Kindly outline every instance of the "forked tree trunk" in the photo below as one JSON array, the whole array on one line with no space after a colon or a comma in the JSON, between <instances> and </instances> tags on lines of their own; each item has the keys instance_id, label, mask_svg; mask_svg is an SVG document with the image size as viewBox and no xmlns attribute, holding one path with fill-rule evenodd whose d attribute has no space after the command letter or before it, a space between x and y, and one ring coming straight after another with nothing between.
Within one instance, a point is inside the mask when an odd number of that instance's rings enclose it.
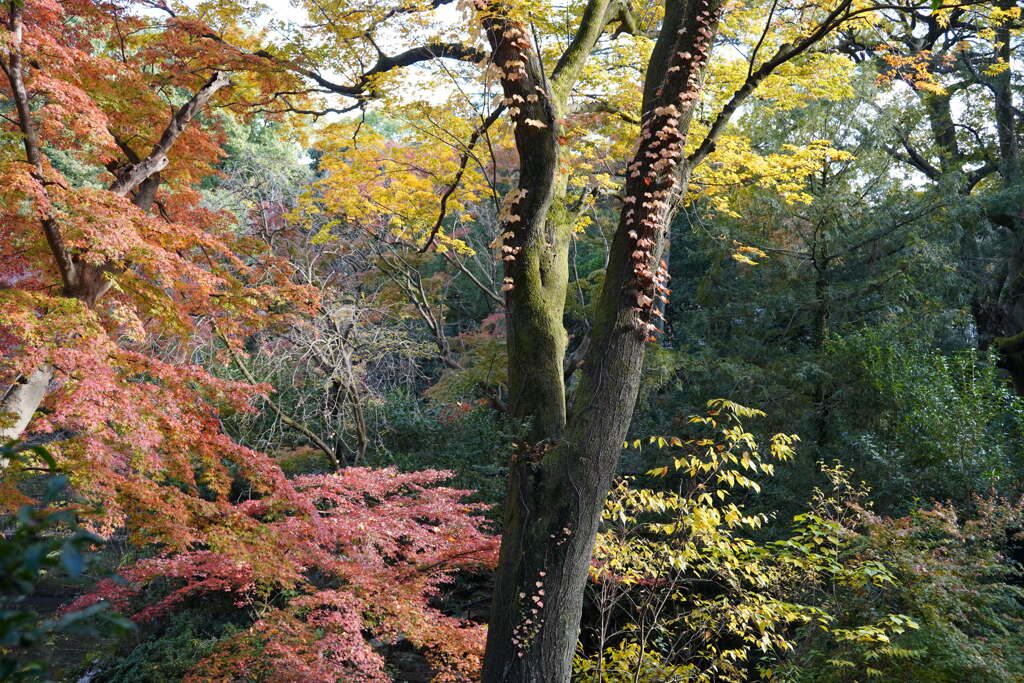
<instances>
[{"instance_id":1,"label":"forked tree trunk","mask_svg":"<svg viewBox=\"0 0 1024 683\"><path fill-rule=\"evenodd\" d=\"M666 19L647 71L641 139L629 169L625 204L613 241L590 344L569 414L565 415L562 373L565 334L561 320L568 257L559 238L520 239L516 227L509 228L516 259L508 261L509 369L512 406L519 415L533 419L532 443L520 447L512 456L501 551L483 673L484 682L560 683L569 679L594 541L604 501L612 481L637 397L645 346L656 326L654 320L665 277L660 261L669 221L689 178L682 150L718 20L721 0L668 0ZM537 215L518 209L514 216L545 226ZM522 185L527 199L544 196L544 189ZM554 178L555 172L528 176ZM546 225L546 235L559 234Z\"/></svg>"}]
</instances>

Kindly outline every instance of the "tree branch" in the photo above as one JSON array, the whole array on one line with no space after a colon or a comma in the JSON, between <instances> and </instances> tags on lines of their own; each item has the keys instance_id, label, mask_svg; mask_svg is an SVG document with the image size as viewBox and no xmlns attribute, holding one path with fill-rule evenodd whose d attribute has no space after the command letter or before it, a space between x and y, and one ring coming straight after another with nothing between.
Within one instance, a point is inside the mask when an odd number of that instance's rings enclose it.
<instances>
[{"instance_id":1,"label":"tree branch","mask_svg":"<svg viewBox=\"0 0 1024 683\"><path fill-rule=\"evenodd\" d=\"M924 158L902 133L899 133L901 143L907 153L907 157L902 159L916 168L927 177L932 180L938 180L941 176L941 171Z\"/></svg>"},{"instance_id":2,"label":"tree branch","mask_svg":"<svg viewBox=\"0 0 1024 683\"><path fill-rule=\"evenodd\" d=\"M966 192L970 193L976 185L990 175L998 170L998 164L988 159L982 166L968 173Z\"/></svg>"},{"instance_id":3,"label":"tree branch","mask_svg":"<svg viewBox=\"0 0 1024 683\"><path fill-rule=\"evenodd\" d=\"M641 123L640 119L624 111L620 108L604 100L594 100L580 105L572 113L576 114L597 113L603 113L613 115L628 123L638 125Z\"/></svg>"},{"instance_id":4,"label":"tree branch","mask_svg":"<svg viewBox=\"0 0 1024 683\"><path fill-rule=\"evenodd\" d=\"M204 107L217 91L231 84L225 72L216 71L199 91L175 113L159 140L146 158L121 170L117 178L108 189L115 194L125 196L151 176L165 168L168 163L167 153L197 112Z\"/></svg>"},{"instance_id":5,"label":"tree branch","mask_svg":"<svg viewBox=\"0 0 1024 683\"><path fill-rule=\"evenodd\" d=\"M259 51L254 54L286 67L313 81L326 90L344 96L365 99L369 93L372 83L373 77L403 67L411 66L418 63L444 58L470 62L481 62L488 56L476 48L458 43L429 43L426 45L409 49L395 56L379 55L376 63L372 68L360 75L355 84L347 85L329 80L314 70L303 67L292 61L281 59L266 51ZM223 43L220 37L213 35L205 36Z\"/></svg>"},{"instance_id":6,"label":"tree branch","mask_svg":"<svg viewBox=\"0 0 1024 683\"><path fill-rule=\"evenodd\" d=\"M47 193L38 134L31 116L28 93L24 82L22 58L23 26L23 3L13 0L9 4L8 29L10 33L8 63L0 65L11 86L12 97L18 116L18 125L21 130L26 159L32 168L31 174L42 189L44 197ZM70 253L65 244L56 219L48 213L41 218L41 226L66 291L73 290L77 283L76 270Z\"/></svg>"},{"instance_id":7,"label":"tree branch","mask_svg":"<svg viewBox=\"0 0 1024 683\"><path fill-rule=\"evenodd\" d=\"M500 308L504 308L506 303L503 297L499 296L496 292L481 281L463 262L452 255L450 251L444 254L447 260L454 265L476 285L481 291L486 296Z\"/></svg>"},{"instance_id":8,"label":"tree branch","mask_svg":"<svg viewBox=\"0 0 1024 683\"><path fill-rule=\"evenodd\" d=\"M450 197L458 187L466 169L476 143L479 139L498 119L505 110L505 105L498 105L481 123L473 132L461 156L458 170L453 181L441 196L439 213L426 241L418 251L422 253L426 252L433 243L447 214L447 203Z\"/></svg>"},{"instance_id":9,"label":"tree branch","mask_svg":"<svg viewBox=\"0 0 1024 683\"><path fill-rule=\"evenodd\" d=\"M565 106L568 94L606 26L616 15L619 3L608 0L589 0L581 18L577 30L570 43L559 59L551 75L551 89L560 108Z\"/></svg>"},{"instance_id":10,"label":"tree branch","mask_svg":"<svg viewBox=\"0 0 1024 683\"><path fill-rule=\"evenodd\" d=\"M617 38L619 35L626 34L637 36L640 35L641 28L638 20L629 0L619 0L617 3L617 8L612 20L620 23L613 34L613 38Z\"/></svg>"},{"instance_id":11,"label":"tree branch","mask_svg":"<svg viewBox=\"0 0 1024 683\"><path fill-rule=\"evenodd\" d=\"M341 466L334 451L317 435L307 426L287 414L274 400L267 396L265 400L267 404L283 423L304 435L320 450L326 455L336 470L340 470ZM233 361L249 383L254 385L259 384L237 351L213 323L214 329L225 345Z\"/></svg>"},{"instance_id":12,"label":"tree branch","mask_svg":"<svg viewBox=\"0 0 1024 683\"><path fill-rule=\"evenodd\" d=\"M852 4L852 0L842 0L832 12L819 24L817 28L795 44L783 44L771 58L749 76L719 113L702 142L687 159L687 165L692 168L701 163L714 148L717 140L736 111L766 78L770 76L778 67L797 56L805 52L841 23Z\"/></svg>"}]
</instances>

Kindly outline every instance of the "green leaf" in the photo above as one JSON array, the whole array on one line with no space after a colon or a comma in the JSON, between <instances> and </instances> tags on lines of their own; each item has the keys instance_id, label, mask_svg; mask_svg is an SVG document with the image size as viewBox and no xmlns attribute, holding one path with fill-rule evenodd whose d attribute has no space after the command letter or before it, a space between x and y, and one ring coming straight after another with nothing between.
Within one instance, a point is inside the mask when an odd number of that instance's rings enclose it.
<instances>
[{"instance_id":1,"label":"green leaf","mask_svg":"<svg viewBox=\"0 0 1024 683\"><path fill-rule=\"evenodd\" d=\"M63 547L61 558L61 562L70 575L75 578L79 577L84 570L85 560L80 548L74 542L66 542Z\"/></svg>"}]
</instances>

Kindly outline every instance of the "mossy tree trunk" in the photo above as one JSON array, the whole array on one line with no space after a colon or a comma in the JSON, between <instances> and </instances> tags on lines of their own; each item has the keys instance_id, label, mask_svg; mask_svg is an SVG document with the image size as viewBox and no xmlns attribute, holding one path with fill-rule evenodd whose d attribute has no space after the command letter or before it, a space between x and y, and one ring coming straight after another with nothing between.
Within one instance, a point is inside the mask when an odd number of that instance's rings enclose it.
<instances>
[{"instance_id":1,"label":"mossy tree trunk","mask_svg":"<svg viewBox=\"0 0 1024 683\"><path fill-rule=\"evenodd\" d=\"M604 499L610 486L636 401L645 347L652 332L665 277L660 261L669 221L686 184L685 138L717 24L721 0L668 0L665 22L647 73L641 138L625 189L626 202L610 248L609 264L598 305L590 344L572 402L572 413L567 415L563 366L567 339L562 318L567 285L570 226L551 220L564 191L559 184L558 117L564 105L572 62L565 56L546 81L528 40L519 41L511 51L503 40L518 38L517 27L488 25L497 64L505 71L505 105L515 107L516 139L522 161L519 187L503 213L509 339L510 407L516 415L531 420L529 443L520 445L512 457L501 553L482 680L555 683L568 680L579 629L585 583ZM584 59L614 9L607 3L591 2L577 38L577 59ZM527 103L527 93L540 91L547 96ZM509 69L508 64L525 63L523 70Z\"/></svg>"},{"instance_id":2,"label":"mossy tree trunk","mask_svg":"<svg viewBox=\"0 0 1024 683\"><path fill-rule=\"evenodd\" d=\"M1003 201L991 219L1004 229L1008 240L1006 261L998 271L991 293L990 312L983 320L990 323L987 329L981 329L982 337L988 337L1002 356L1002 365L1010 375L1017 394L1024 396L1024 325L1024 214L1017 203ZM1013 101L1011 50L1012 37L1008 26L1003 25L996 32L999 59L1009 67L994 77L990 85L993 93L994 117L999 153L998 169L1004 188L1019 194L1022 189L1018 118ZM1011 0L1001 0L996 4L1005 11L1017 4Z\"/></svg>"}]
</instances>

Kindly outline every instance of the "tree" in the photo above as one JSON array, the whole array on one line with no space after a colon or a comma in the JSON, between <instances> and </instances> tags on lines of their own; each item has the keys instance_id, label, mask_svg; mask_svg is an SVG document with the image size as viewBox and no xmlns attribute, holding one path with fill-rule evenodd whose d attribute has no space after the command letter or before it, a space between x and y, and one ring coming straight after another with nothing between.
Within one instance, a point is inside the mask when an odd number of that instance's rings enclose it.
<instances>
[{"instance_id":1,"label":"tree","mask_svg":"<svg viewBox=\"0 0 1024 683\"><path fill-rule=\"evenodd\" d=\"M254 387L216 379L187 362L193 338L214 327L235 345L250 329L285 320L315 302L314 292L289 282L287 267L273 258L256 259L262 246L235 233L225 215L203 208L197 186L218 161L220 134L210 106L245 114L269 92L285 88L276 71L260 71L261 60L245 60L216 49L221 44L203 36L208 26L173 20L161 25L124 8L9 2L4 62L5 135L2 140L3 198L0 202L2 359L4 438L18 435L28 428L29 443L50 442L60 466L80 493L102 499L109 528L123 523L172 549L192 544L207 526L204 496L226 504L233 476L243 472L280 494L279 479L266 459L225 439L218 418L219 411L248 410ZM18 499L15 482L24 472L5 472L5 506ZM228 68L237 79L229 89Z\"/></svg>"},{"instance_id":2,"label":"tree","mask_svg":"<svg viewBox=\"0 0 1024 683\"><path fill-rule=\"evenodd\" d=\"M713 153L732 116L763 83L773 83L795 101L821 94L813 85L824 64L844 64L809 51L842 23L869 16L871 9L845 0L818 5L756 5L736 13L726 35L745 53L742 60L710 61L723 7L717 0L668 1L661 10L636 16L625 3L594 0L554 13L529 3L477 2L470 8L470 37L451 29L428 35L423 45L389 56L379 49L381 26L390 26L390 36L422 38L429 15L444 3L366 7L309 5L309 15L332 27L315 38L277 49L276 58L308 75L322 90L354 98L353 111L382 99L389 114L408 113L413 138L432 138L405 147L360 137L361 122L333 142L339 162L325 180L320 200L334 205L340 219L385 227L412 248L448 253L459 246L443 228L452 225L443 202L440 213L424 210L422 200L438 187L446 202L461 183L469 183L462 200L485 187L497 196L502 183L493 160L474 151L479 140L494 149L491 130L503 118L515 164L499 214L496 245L504 267L510 413L531 425L512 457L501 558L484 669L484 680L559 681L568 678L591 551L604 497L611 482L636 397L645 346L658 329L659 299L667 295L665 229L686 195L692 173ZM573 117L598 113L607 118L605 150L622 155L610 165L626 179L590 335L567 393L567 337L563 324L574 222L570 189L599 174L574 170L589 144L584 129L573 126ZM450 115L439 124L432 119L441 107L422 102L410 104L390 90L397 67L416 64L429 70L433 59L447 63L433 66L457 90L448 109L473 116L474 124ZM349 84L334 83L310 66L326 44L333 45ZM492 73L502 91L496 108L478 113L475 105L488 99ZM459 63L483 61L489 68L473 80L472 69ZM712 79L707 102L701 102L705 77ZM542 602L525 602L539 589L546 590ZM642 100L636 96L636 75L643 74ZM486 49L475 47L473 31L485 41ZM614 177L607 173L601 182L614 188ZM610 70L621 78L601 78Z\"/></svg>"},{"instance_id":3,"label":"tree","mask_svg":"<svg viewBox=\"0 0 1024 683\"><path fill-rule=\"evenodd\" d=\"M228 127L258 119L288 124L272 110L279 94L302 86L291 73L250 52L243 9L228 4L210 9L203 21L174 14L158 21L140 5L9 2L3 40L5 85L0 91L4 128L0 143L0 322L0 377L11 385L4 395L4 437L25 432L27 446L45 442L53 453L52 468L67 476L75 498L61 503L98 502L104 511L88 520L96 530L123 530L144 558L123 570L127 582L105 584L81 605L105 598L126 606L140 623L198 596L229 595L242 603L273 594L276 607L209 665L239 675L265 647L294 658L273 660L265 668L296 675L297 643L309 644L304 677L345 676L355 668L364 678L381 680L384 664L363 629L386 641L400 633L432 652L438 670L465 680L478 665L482 647L480 628L443 614L428 603L454 569L486 567L495 547L476 505L462 503L463 492L437 486L448 474L353 469L289 480L275 461L230 439L221 426L225 416L248 412L267 386L221 379L191 362L206 347L244 367L247 344L259 331L278 330L317 309L317 291L299 282L291 266L231 211L211 209L202 190L214 184ZM37 463L25 447L26 461L5 462L0 489L1 508L11 512L27 501ZM151 605L131 604L138 590L166 592Z\"/></svg>"},{"instance_id":4,"label":"tree","mask_svg":"<svg viewBox=\"0 0 1024 683\"><path fill-rule=\"evenodd\" d=\"M210 171L217 155L217 132L200 130L193 122L217 100L240 111L283 85L272 71L259 72L259 61L245 61L220 50L192 24L173 21L162 27L122 9L12 2L7 4L7 40L2 68L6 81L3 96L12 109L4 158L4 294L9 310L54 307L40 328L64 324L70 334L84 334L107 316L117 325L140 328L143 324L132 307L160 322L188 327L187 316L199 314L203 303L216 305L228 269L213 274L212 257L231 251L226 242L213 240L215 213L204 216L190 185ZM72 374L70 367L60 368L21 323L16 314L4 321L13 338L4 340L5 348L20 350L19 363L4 368L12 380L1 401L0 412L11 416L0 432L3 438L16 438L26 429L55 378ZM165 279L177 269L177 281L192 283L193 310L168 308L162 294L142 279ZM207 254L183 259L183 251L203 245ZM188 219L195 221L179 233L168 228ZM222 96L232 84L236 102L226 102ZM230 83L229 69L238 69L242 82ZM108 42L96 50L91 30ZM119 302L102 305L113 288ZM13 151L16 140L24 149L20 159ZM52 277L58 280L59 294L54 297ZM167 104L175 105L168 119Z\"/></svg>"},{"instance_id":5,"label":"tree","mask_svg":"<svg viewBox=\"0 0 1024 683\"><path fill-rule=\"evenodd\" d=\"M961 223L961 271L973 281L973 310L980 348L996 347L1019 395L1024 389L1024 336L1024 310L1020 307L1024 297L1024 243L1019 208L1022 184L1020 151L1021 117L1019 108L1020 70L1011 58L1019 44L1022 27L1021 9L1009 1L986 3L967 3L933 12L908 7L888 12L873 32L856 26L845 32L840 48L860 60L869 60L893 92L910 89L910 100L900 97L903 109L893 116L893 141L886 145L889 155L917 173L945 197L956 195L963 206L950 206L948 212Z\"/></svg>"},{"instance_id":6,"label":"tree","mask_svg":"<svg viewBox=\"0 0 1024 683\"><path fill-rule=\"evenodd\" d=\"M21 169L22 178L7 178L12 186L35 196L39 221L61 280L63 294L93 308L110 287L110 281L104 275L117 269L113 262L86 260L67 245L69 237L52 205L51 193L54 185L61 189L66 189L63 183L53 180L44 165L42 143L32 112L31 93L26 87L23 49L25 29L25 8L22 3L10 2L7 25L10 37L3 71L9 85L9 97L16 111L16 122L24 148L28 169ZM158 174L168 165L168 153L197 112L203 109L212 97L228 83L226 75L215 71L206 83L175 113L163 134L147 155L142 159L126 143L124 151L130 163L119 168L107 191L116 198L131 198L131 202L144 212L152 206L160 180ZM19 436L28 424L54 376L54 367L47 362L18 378L4 395L2 412L14 414L13 424L6 426L0 436L10 438ZM51 81L50 94L57 102L86 94L61 88ZM43 14L35 26L30 24L30 38L38 39L34 28L57 28L56 17ZM88 113L96 117L85 124L95 126L102 124L102 114L94 105ZM56 7L36 7L32 9L54 12L59 17L61 13ZM114 142L113 135L108 133L100 140L108 146ZM70 110L57 113L66 117ZM30 11L30 20L37 17Z\"/></svg>"},{"instance_id":7,"label":"tree","mask_svg":"<svg viewBox=\"0 0 1024 683\"><path fill-rule=\"evenodd\" d=\"M841 149L828 148L798 193L783 192L765 180L726 188L727 207L716 206L713 196L701 196L676 220L672 233L674 256L670 271L675 290L695 293L669 302L664 348L647 362L648 394L634 417L633 433L639 435L661 428L704 397L743 392L755 404L785 418L807 441L797 462L767 487L766 503L781 515L794 501L793 493L811 485L816 478L815 459L839 457L878 491L877 504L888 514L905 509L915 495L966 503L971 486L951 475L950 457L962 448L973 453L972 464L982 471L991 461L969 441L949 439L899 437L878 428L893 421L885 395L903 381L896 377L921 377L921 388L938 401L957 395L939 391L925 369L955 350L973 348L969 287L956 267L959 233L941 198L902 173L893 173L894 163L883 147L893 139L877 129L874 110L865 104L879 97L875 73L865 65L855 77L855 96L780 112L767 103L753 103L737 127L784 177L793 174L781 152L789 139L827 139ZM865 381L864 369L874 365L873 352L880 346L905 370L876 382ZM991 420L989 442L1009 446L1016 438L1003 421ZM949 420L951 406L935 412L940 424L966 426L962 420ZM933 471L911 455L933 448ZM905 414L915 429L929 422L921 410ZM957 408L967 414L980 407L974 403Z\"/></svg>"}]
</instances>

